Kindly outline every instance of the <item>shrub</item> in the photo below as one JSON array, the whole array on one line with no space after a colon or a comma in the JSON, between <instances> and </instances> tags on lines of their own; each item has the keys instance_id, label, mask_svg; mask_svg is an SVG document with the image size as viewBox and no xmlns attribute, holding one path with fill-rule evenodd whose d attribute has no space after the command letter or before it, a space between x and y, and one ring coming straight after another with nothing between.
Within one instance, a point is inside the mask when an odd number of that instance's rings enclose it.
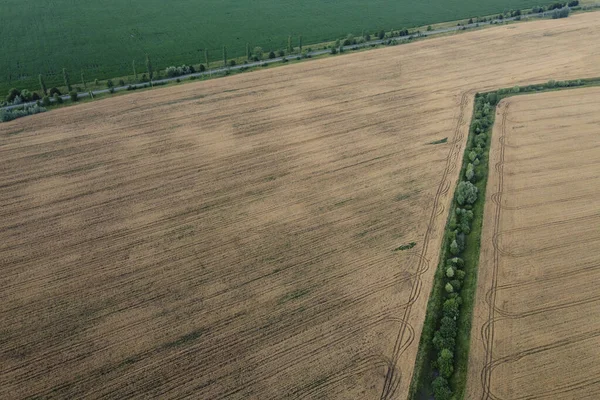
<instances>
[{"instance_id":1,"label":"shrub","mask_svg":"<svg viewBox=\"0 0 600 400\"><path fill-rule=\"evenodd\" d=\"M279 50L278 52L278 56L281 57L285 56L285 51L283 50Z\"/></svg>"},{"instance_id":2,"label":"shrub","mask_svg":"<svg viewBox=\"0 0 600 400\"><path fill-rule=\"evenodd\" d=\"M109 93L114 94L115 92L115 91L114 87L110 87L109 89Z\"/></svg>"},{"instance_id":3,"label":"shrub","mask_svg":"<svg viewBox=\"0 0 600 400\"><path fill-rule=\"evenodd\" d=\"M76 102L78 99L78 93L75 91L71 91L69 94L70 98L72 102Z\"/></svg>"},{"instance_id":4,"label":"shrub","mask_svg":"<svg viewBox=\"0 0 600 400\"><path fill-rule=\"evenodd\" d=\"M458 280L456 279L449 282L452 286L455 292L459 292L461 288L461 282Z\"/></svg>"},{"instance_id":5,"label":"shrub","mask_svg":"<svg viewBox=\"0 0 600 400\"><path fill-rule=\"evenodd\" d=\"M112 80L108 79L110 80L107 80L106 84L107 88L113 88L114 84Z\"/></svg>"},{"instance_id":6,"label":"shrub","mask_svg":"<svg viewBox=\"0 0 600 400\"><path fill-rule=\"evenodd\" d=\"M497 96L496 92L491 92L486 95L486 102L493 106L495 106L497 103Z\"/></svg>"},{"instance_id":7,"label":"shrub","mask_svg":"<svg viewBox=\"0 0 600 400\"><path fill-rule=\"evenodd\" d=\"M253 60L255 61L259 61L262 59L263 55L263 49L260 47L255 47L253 51Z\"/></svg>"},{"instance_id":8,"label":"shrub","mask_svg":"<svg viewBox=\"0 0 600 400\"><path fill-rule=\"evenodd\" d=\"M206 69L204 65L205 64L200 64L199 68L199 72L204 72Z\"/></svg>"},{"instance_id":9,"label":"shrub","mask_svg":"<svg viewBox=\"0 0 600 400\"><path fill-rule=\"evenodd\" d=\"M234 60L230 60L229 63L230 66L234 66L236 65L236 61Z\"/></svg>"},{"instance_id":10,"label":"shrub","mask_svg":"<svg viewBox=\"0 0 600 400\"><path fill-rule=\"evenodd\" d=\"M337 55L337 50L334 46L331 50L331 54L335 55L336 53Z\"/></svg>"},{"instance_id":11,"label":"shrub","mask_svg":"<svg viewBox=\"0 0 600 400\"><path fill-rule=\"evenodd\" d=\"M385 38L385 32L384 30L380 30L379 35L378 33L378 37L380 40Z\"/></svg>"},{"instance_id":12,"label":"shrub","mask_svg":"<svg viewBox=\"0 0 600 400\"><path fill-rule=\"evenodd\" d=\"M175 77L183 75L186 75L195 72L195 69L191 66L183 65L179 67L171 66L166 68L165 70L165 74L169 77Z\"/></svg>"},{"instance_id":13,"label":"shrub","mask_svg":"<svg viewBox=\"0 0 600 400\"><path fill-rule=\"evenodd\" d=\"M62 98L59 94L55 93L53 97L54 97L54 99L57 104L61 104L63 103L63 99Z\"/></svg>"},{"instance_id":14,"label":"shrub","mask_svg":"<svg viewBox=\"0 0 600 400\"><path fill-rule=\"evenodd\" d=\"M125 86L125 81L122 79L120 79L118 83L119 83L119 86Z\"/></svg>"},{"instance_id":15,"label":"shrub","mask_svg":"<svg viewBox=\"0 0 600 400\"><path fill-rule=\"evenodd\" d=\"M468 181L461 181L457 188L457 196L456 200L459 205L469 204L473 204L477 199L478 188Z\"/></svg>"},{"instance_id":16,"label":"shrub","mask_svg":"<svg viewBox=\"0 0 600 400\"><path fill-rule=\"evenodd\" d=\"M276 54L272 51L270 51L268 57L269 59L273 59L276 58Z\"/></svg>"},{"instance_id":17,"label":"shrub","mask_svg":"<svg viewBox=\"0 0 600 400\"><path fill-rule=\"evenodd\" d=\"M485 133L481 133L475 137L474 144L477 146L484 148L486 145L487 140L487 136Z\"/></svg>"},{"instance_id":18,"label":"shrub","mask_svg":"<svg viewBox=\"0 0 600 400\"><path fill-rule=\"evenodd\" d=\"M17 108L9 110L0 110L0 121L7 122L19 118L47 111L45 108L40 106L37 104L32 104L34 105L25 106L21 108Z\"/></svg>"},{"instance_id":19,"label":"shrub","mask_svg":"<svg viewBox=\"0 0 600 400\"><path fill-rule=\"evenodd\" d=\"M574 0L570 1L567 5L570 7L574 7L579 5L579 0Z\"/></svg>"},{"instance_id":20,"label":"shrub","mask_svg":"<svg viewBox=\"0 0 600 400\"><path fill-rule=\"evenodd\" d=\"M430 25L427 27L427 31L432 31L433 29L431 25Z\"/></svg>"},{"instance_id":21,"label":"shrub","mask_svg":"<svg viewBox=\"0 0 600 400\"><path fill-rule=\"evenodd\" d=\"M462 269L464 266L464 261L462 258L458 257L454 257L450 259L449 258L448 262L450 265L455 266L460 269Z\"/></svg>"},{"instance_id":22,"label":"shrub","mask_svg":"<svg viewBox=\"0 0 600 400\"><path fill-rule=\"evenodd\" d=\"M44 96L42 99L42 105L46 107L50 106L51 104L50 98L48 96Z\"/></svg>"},{"instance_id":23,"label":"shrub","mask_svg":"<svg viewBox=\"0 0 600 400\"><path fill-rule=\"evenodd\" d=\"M565 18L569 16L570 10L568 7L565 7L561 9L555 9L552 13L552 19L554 19Z\"/></svg>"}]
</instances>

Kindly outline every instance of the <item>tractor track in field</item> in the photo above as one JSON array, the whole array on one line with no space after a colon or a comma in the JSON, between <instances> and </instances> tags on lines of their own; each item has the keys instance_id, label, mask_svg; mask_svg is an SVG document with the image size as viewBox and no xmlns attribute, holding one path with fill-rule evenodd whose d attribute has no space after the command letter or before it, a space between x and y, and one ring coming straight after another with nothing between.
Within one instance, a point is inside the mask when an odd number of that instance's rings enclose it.
<instances>
[{"instance_id":1,"label":"tractor track in field","mask_svg":"<svg viewBox=\"0 0 600 400\"><path fill-rule=\"evenodd\" d=\"M412 286L409 298L409 304L404 310L402 318L403 323L398 332L385 377L383 388L379 400L388 400L393 398L400 384L402 377L397 366L400 357L408 346L402 346L407 329L414 329L409 323L412 306L420 295L422 288L421 276L430 268L430 260L426 258L428 252L429 242L436 226L436 219L443 214L444 207L440 199L449 192L451 186L449 174L455 170L464 140L463 128L467 119L467 105L469 104L470 92L463 92L460 96L459 110L451 144L451 148L446 158L446 163L433 203L433 207L427 227L419 259L419 266Z\"/></svg>"}]
</instances>

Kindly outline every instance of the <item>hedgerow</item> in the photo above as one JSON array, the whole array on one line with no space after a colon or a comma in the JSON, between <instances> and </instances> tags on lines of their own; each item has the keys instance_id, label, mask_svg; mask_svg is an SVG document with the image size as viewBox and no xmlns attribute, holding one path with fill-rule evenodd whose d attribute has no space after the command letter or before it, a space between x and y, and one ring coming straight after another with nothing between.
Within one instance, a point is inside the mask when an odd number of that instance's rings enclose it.
<instances>
[{"instance_id":1,"label":"hedgerow","mask_svg":"<svg viewBox=\"0 0 600 400\"><path fill-rule=\"evenodd\" d=\"M409 394L409 398L414 399L432 395L436 400L463 399L466 382L472 315L476 284L481 231L488 171L488 155L496 106L503 98L520 94L600 84L600 78L579 80L557 81L552 80L540 85L517 86L486 93L478 93L475 97L473 114L459 178L446 227L439 263L429 301Z\"/></svg>"}]
</instances>

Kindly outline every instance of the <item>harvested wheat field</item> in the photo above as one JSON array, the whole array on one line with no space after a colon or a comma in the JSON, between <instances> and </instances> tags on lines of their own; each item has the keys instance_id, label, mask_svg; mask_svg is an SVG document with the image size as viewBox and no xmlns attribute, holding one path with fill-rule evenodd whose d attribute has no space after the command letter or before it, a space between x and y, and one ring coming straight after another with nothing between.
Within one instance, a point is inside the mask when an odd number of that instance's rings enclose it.
<instances>
[{"instance_id":1,"label":"harvested wheat field","mask_svg":"<svg viewBox=\"0 0 600 400\"><path fill-rule=\"evenodd\" d=\"M457 178L475 91L518 84L600 75L600 26L594 13L561 20L512 25L208 81L138 93L66 108L0 125L1 186L0 247L0 398L123 398L280 399L284 398L387 399L406 398L450 197ZM412 249L395 250L414 242Z\"/></svg>"},{"instance_id":2,"label":"harvested wheat field","mask_svg":"<svg viewBox=\"0 0 600 400\"><path fill-rule=\"evenodd\" d=\"M600 88L589 88L514 97L504 100L499 106L493 133L480 265L469 371L468 399L596 399L600 397L600 319L600 297L597 286L600 281L600 153L598 104L600 99Z\"/></svg>"}]
</instances>

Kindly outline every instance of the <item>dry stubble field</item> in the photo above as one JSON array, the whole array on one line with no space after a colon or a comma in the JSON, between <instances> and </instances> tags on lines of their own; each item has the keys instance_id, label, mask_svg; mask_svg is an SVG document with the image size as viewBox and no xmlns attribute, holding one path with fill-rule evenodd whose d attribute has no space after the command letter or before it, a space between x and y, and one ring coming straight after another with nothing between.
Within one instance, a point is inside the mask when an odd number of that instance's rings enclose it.
<instances>
[{"instance_id":1,"label":"dry stubble field","mask_svg":"<svg viewBox=\"0 0 600 400\"><path fill-rule=\"evenodd\" d=\"M505 100L499 105L491 150L490 166L476 307L472 338L468 399L597 399L600 395L600 346L600 297L597 292L600 279L600 179L597 171L600 166L599 113L600 88L590 88L515 97Z\"/></svg>"},{"instance_id":2,"label":"dry stubble field","mask_svg":"<svg viewBox=\"0 0 600 400\"><path fill-rule=\"evenodd\" d=\"M328 398L404 398L407 392L451 193L456 180L475 91L526 83L600 75L600 27L594 13L556 21L542 21L502 27L203 82L133 94L58 110L0 125L1 184L0 249L0 398L133 397L231 399ZM403 251L392 250L414 240L416 247ZM448 137L446 144L427 144Z\"/></svg>"}]
</instances>

